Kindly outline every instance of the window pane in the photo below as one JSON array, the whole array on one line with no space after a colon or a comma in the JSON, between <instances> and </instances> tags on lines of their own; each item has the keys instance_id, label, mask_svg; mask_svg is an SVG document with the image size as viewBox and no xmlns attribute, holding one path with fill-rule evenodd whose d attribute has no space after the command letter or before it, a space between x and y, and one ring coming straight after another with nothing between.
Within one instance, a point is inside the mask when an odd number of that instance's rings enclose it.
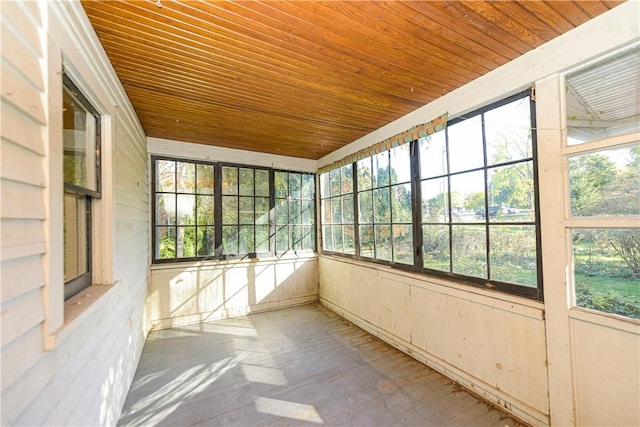
<instances>
[{"instance_id":1,"label":"window pane","mask_svg":"<svg viewBox=\"0 0 640 427\"><path fill-rule=\"evenodd\" d=\"M374 239L373 226L369 225L362 225L359 227L360 247L360 256L366 257L373 258L375 254L374 249Z\"/></svg>"},{"instance_id":2,"label":"window pane","mask_svg":"<svg viewBox=\"0 0 640 427\"><path fill-rule=\"evenodd\" d=\"M285 199L277 199L275 208L276 224L288 224L288 201Z\"/></svg>"},{"instance_id":3,"label":"window pane","mask_svg":"<svg viewBox=\"0 0 640 427\"><path fill-rule=\"evenodd\" d=\"M484 226L480 225L452 225L452 244L453 272L487 279L486 231Z\"/></svg>"},{"instance_id":4,"label":"window pane","mask_svg":"<svg viewBox=\"0 0 640 427\"><path fill-rule=\"evenodd\" d=\"M254 196L254 170L246 168L239 168L239 194L245 196Z\"/></svg>"},{"instance_id":5,"label":"window pane","mask_svg":"<svg viewBox=\"0 0 640 427\"><path fill-rule=\"evenodd\" d=\"M176 203L175 205L176 197L174 194L156 194L156 213L155 224L160 225L176 225Z\"/></svg>"},{"instance_id":6,"label":"window pane","mask_svg":"<svg viewBox=\"0 0 640 427\"><path fill-rule=\"evenodd\" d=\"M391 221L390 197L389 198L390 192L388 187L373 190L374 208L374 223L387 223Z\"/></svg>"},{"instance_id":7,"label":"window pane","mask_svg":"<svg viewBox=\"0 0 640 427\"><path fill-rule=\"evenodd\" d=\"M278 226L276 234L276 251L281 252L286 252L289 248L289 227L285 225L283 226Z\"/></svg>"},{"instance_id":8,"label":"window pane","mask_svg":"<svg viewBox=\"0 0 640 427\"><path fill-rule=\"evenodd\" d=\"M156 242L155 259L174 259L176 256L176 231L175 227L156 227Z\"/></svg>"},{"instance_id":9,"label":"window pane","mask_svg":"<svg viewBox=\"0 0 640 427\"><path fill-rule=\"evenodd\" d=\"M156 182L156 186L155 190L159 192L175 192L175 161L163 160L156 160L156 176L155 180Z\"/></svg>"},{"instance_id":10,"label":"window pane","mask_svg":"<svg viewBox=\"0 0 640 427\"><path fill-rule=\"evenodd\" d=\"M276 171L274 174L274 189L276 198L288 198L288 175L286 172Z\"/></svg>"},{"instance_id":11,"label":"window pane","mask_svg":"<svg viewBox=\"0 0 640 427\"><path fill-rule=\"evenodd\" d=\"M484 114L487 149L488 165L524 159L532 158L532 147L530 103L528 96L489 111Z\"/></svg>"},{"instance_id":12,"label":"window pane","mask_svg":"<svg viewBox=\"0 0 640 427\"><path fill-rule=\"evenodd\" d=\"M375 239L375 258L380 260L384 260L391 261L392 252L391 249L391 225L377 225L374 227Z\"/></svg>"},{"instance_id":13,"label":"window pane","mask_svg":"<svg viewBox=\"0 0 640 427\"><path fill-rule=\"evenodd\" d=\"M571 210L573 216L613 216L640 215L640 145L636 144L630 147L604 150L593 153L578 155L569 158L569 183L571 199Z\"/></svg>"},{"instance_id":14,"label":"window pane","mask_svg":"<svg viewBox=\"0 0 640 427\"><path fill-rule=\"evenodd\" d=\"M267 170L255 169L255 195L263 197L269 197L269 185L270 181L269 176L269 171Z\"/></svg>"},{"instance_id":15,"label":"window pane","mask_svg":"<svg viewBox=\"0 0 640 427\"><path fill-rule=\"evenodd\" d=\"M176 163L177 171L176 177L177 179L177 192L188 193L195 193L195 163L178 162Z\"/></svg>"},{"instance_id":16,"label":"window pane","mask_svg":"<svg viewBox=\"0 0 640 427\"><path fill-rule=\"evenodd\" d=\"M333 250L336 252L343 252L343 230L341 225L333 225L331 228L332 235L333 239Z\"/></svg>"},{"instance_id":17,"label":"window pane","mask_svg":"<svg viewBox=\"0 0 640 427\"><path fill-rule=\"evenodd\" d=\"M254 197L239 197L239 224L254 224L255 217L254 214Z\"/></svg>"},{"instance_id":18,"label":"window pane","mask_svg":"<svg viewBox=\"0 0 640 427\"><path fill-rule=\"evenodd\" d=\"M222 167L222 194L233 195L238 195L238 168L232 167Z\"/></svg>"},{"instance_id":19,"label":"window pane","mask_svg":"<svg viewBox=\"0 0 640 427\"><path fill-rule=\"evenodd\" d=\"M483 147L482 128L480 116L476 116L469 119L459 122L447 127L447 131L449 139L449 161L451 173L478 168L484 166L484 154Z\"/></svg>"},{"instance_id":20,"label":"window pane","mask_svg":"<svg viewBox=\"0 0 640 427\"><path fill-rule=\"evenodd\" d=\"M447 173L446 140L444 131L440 131L432 135L419 139L420 159L420 175L422 179L427 178L441 176Z\"/></svg>"},{"instance_id":21,"label":"window pane","mask_svg":"<svg viewBox=\"0 0 640 427\"><path fill-rule=\"evenodd\" d=\"M301 201L299 200L290 200L289 203L289 224L300 224L301 222Z\"/></svg>"},{"instance_id":22,"label":"window pane","mask_svg":"<svg viewBox=\"0 0 640 427\"><path fill-rule=\"evenodd\" d=\"M325 224L330 224L332 223L331 210L331 199L326 199L321 201L322 219L322 223Z\"/></svg>"},{"instance_id":23,"label":"window pane","mask_svg":"<svg viewBox=\"0 0 640 427\"><path fill-rule=\"evenodd\" d=\"M372 157L373 165L373 186L378 187L382 186L389 185L389 152L385 151L376 155Z\"/></svg>"},{"instance_id":24,"label":"window pane","mask_svg":"<svg viewBox=\"0 0 640 427\"><path fill-rule=\"evenodd\" d=\"M360 223L365 223L369 224L373 223L373 191L368 191L364 192L358 192L358 218Z\"/></svg>"},{"instance_id":25,"label":"window pane","mask_svg":"<svg viewBox=\"0 0 640 427\"><path fill-rule=\"evenodd\" d=\"M178 227L177 230L176 255L177 258L188 258L195 257L196 246L195 241L195 234L196 227Z\"/></svg>"},{"instance_id":26,"label":"window pane","mask_svg":"<svg viewBox=\"0 0 640 427\"><path fill-rule=\"evenodd\" d=\"M197 196L197 225L214 225L214 196Z\"/></svg>"},{"instance_id":27,"label":"window pane","mask_svg":"<svg viewBox=\"0 0 640 427\"><path fill-rule=\"evenodd\" d=\"M411 188L411 184L402 184L391 187L392 217L394 223L412 223L412 209Z\"/></svg>"},{"instance_id":28,"label":"window pane","mask_svg":"<svg viewBox=\"0 0 640 427\"><path fill-rule=\"evenodd\" d=\"M423 181L421 185L422 209L422 221L431 223L438 222L447 222L448 209L447 206L447 195L448 193L447 178L443 178L430 179Z\"/></svg>"},{"instance_id":29,"label":"window pane","mask_svg":"<svg viewBox=\"0 0 640 427\"><path fill-rule=\"evenodd\" d=\"M332 225L323 225L322 228L322 234L323 250L329 251L333 251L333 242L331 229Z\"/></svg>"},{"instance_id":30,"label":"window pane","mask_svg":"<svg viewBox=\"0 0 640 427\"><path fill-rule=\"evenodd\" d=\"M353 194L350 194L342 196L342 216L344 224L352 224L354 221L354 213Z\"/></svg>"},{"instance_id":31,"label":"window pane","mask_svg":"<svg viewBox=\"0 0 640 427\"><path fill-rule=\"evenodd\" d=\"M289 181L290 197L297 199L301 198L301 190L302 184L301 175L297 173L289 173Z\"/></svg>"},{"instance_id":32,"label":"window pane","mask_svg":"<svg viewBox=\"0 0 640 427\"><path fill-rule=\"evenodd\" d=\"M410 143L405 144L394 148L390 151L390 156L391 184L410 182L411 171L410 162Z\"/></svg>"},{"instance_id":33,"label":"window pane","mask_svg":"<svg viewBox=\"0 0 640 427\"><path fill-rule=\"evenodd\" d=\"M413 229L411 225L393 225L393 261L398 263L409 264L413 264L414 260L413 253Z\"/></svg>"},{"instance_id":34,"label":"window pane","mask_svg":"<svg viewBox=\"0 0 640 427\"><path fill-rule=\"evenodd\" d=\"M344 225L344 237L343 239L344 253L349 254L355 254L355 230L353 225Z\"/></svg>"},{"instance_id":35,"label":"window pane","mask_svg":"<svg viewBox=\"0 0 640 427\"><path fill-rule=\"evenodd\" d=\"M197 256L209 257L215 255L215 228L210 226L206 227L197 227Z\"/></svg>"},{"instance_id":36,"label":"window pane","mask_svg":"<svg viewBox=\"0 0 640 427\"><path fill-rule=\"evenodd\" d=\"M423 231L423 262L424 268L432 269L449 272L450 271L449 242L449 226L445 225L424 225L422 229Z\"/></svg>"},{"instance_id":37,"label":"window pane","mask_svg":"<svg viewBox=\"0 0 640 427\"><path fill-rule=\"evenodd\" d=\"M87 248L91 243L89 240L90 232L87 215L90 204L86 196L78 196L65 193L64 198L64 281L67 282L89 272L89 254Z\"/></svg>"},{"instance_id":38,"label":"window pane","mask_svg":"<svg viewBox=\"0 0 640 427\"><path fill-rule=\"evenodd\" d=\"M302 174L302 189L301 198L308 200L313 200L314 196L314 192L315 184L313 175L307 174Z\"/></svg>"},{"instance_id":39,"label":"window pane","mask_svg":"<svg viewBox=\"0 0 640 427\"><path fill-rule=\"evenodd\" d=\"M269 224L269 199L264 197L256 197L254 201L255 201L255 224L264 225Z\"/></svg>"},{"instance_id":40,"label":"window pane","mask_svg":"<svg viewBox=\"0 0 640 427\"><path fill-rule=\"evenodd\" d=\"M255 226L255 251L258 253L266 253L270 252L269 231L269 226L266 225L262 226Z\"/></svg>"},{"instance_id":41,"label":"window pane","mask_svg":"<svg viewBox=\"0 0 640 427\"><path fill-rule=\"evenodd\" d=\"M222 239L223 253L226 255L233 255L239 253L238 248L238 226L222 226Z\"/></svg>"},{"instance_id":42,"label":"window pane","mask_svg":"<svg viewBox=\"0 0 640 427\"><path fill-rule=\"evenodd\" d=\"M313 227L311 226L304 226L302 227L303 233L303 249L306 250L313 250L315 246L314 241L315 243L315 232Z\"/></svg>"},{"instance_id":43,"label":"window pane","mask_svg":"<svg viewBox=\"0 0 640 427\"><path fill-rule=\"evenodd\" d=\"M331 196L341 195L341 171L339 168L331 171L330 172L330 180Z\"/></svg>"},{"instance_id":44,"label":"window pane","mask_svg":"<svg viewBox=\"0 0 640 427\"><path fill-rule=\"evenodd\" d=\"M506 222L513 221L534 221L535 197L533 181L533 165L532 160L508 166L488 169L488 194L490 210L490 221L496 221Z\"/></svg>"},{"instance_id":45,"label":"window pane","mask_svg":"<svg viewBox=\"0 0 640 427\"><path fill-rule=\"evenodd\" d=\"M572 145L631 133L640 131L640 105L638 101L640 90L640 49L638 46L567 76L566 83L566 112L568 131L568 144Z\"/></svg>"},{"instance_id":46,"label":"window pane","mask_svg":"<svg viewBox=\"0 0 640 427\"><path fill-rule=\"evenodd\" d=\"M206 164L196 164L197 180L197 193L202 194L214 194L214 166Z\"/></svg>"},{"instance_id":47,"label":"window pane","mask_svg":"<svg viewBox=\"0 0 640 427\"><path fill-rule=\"evenodd\" d=\"M250 225L239 226L239 254L243 254L254 253L255 251L254 230L254 226Z\"/></svg>"},{"instance_id":48,"label":"window pane","mask_svg":"<svg viewBox=\"0 0 640 427\"><path fill-rule=\"evenodd\" d=\"M462 204L465 212L464 219L465 222L485 221L485 196L484 171L477 171L475 172L464 173L451 176L450 181L452 203L455 206Z\"/></svg>"},{"instance_id":49,"label":"window pane","mask_svg":"<svg viewBox=\"0 0 640 427\"><path fill-rule=\"evenodd\" d=\"M191 225L195 224L195 196L191 195L177 194L177 225Z\"/></svg>"},{"instance_id":50,"label":"window pane","mask_svg":"<svg viewBox=\"0 0 640 427\"><path fill-rule=\"evenodd\" d=\"M222 196L222 220L223 224L238 224L238 197L232 196Z\"/></svg>"},{"instance_id":51,"label":"window pane","mask_svg":"<svg viewBox=\"0 0 640 427\"><path fill-rule=\"evenodd\" d=\"M341 172L341 193L344 194L353 192L353 182L352 165L350 164L340 168Z\"/></svg>"},{"instance_id":52,"label":"window pane","mask_svg":"<svg viewBox=\"0 0 640 427\"><path fill-rule=\"evenodd\" d=\"M342 223L342 198L340 197L336 197L331 199L331 203L332 209L331 208L332 216L332 223L334 224L338 224Z\"/></svg>"},{"instance_id":53,"label":"window pane","mask_svg":"<svg viewBox=\"0 0 640 427\"><path fill-rule=\"evenodd\" d=\"M321 197L324 198L330 197L332 195L331 193L330 172L325 173L320 175Z\"/></svg>"},{"instance_id":54,"label":"window pane","mask_svg":"<svg viewBox=\"0 0 640 427\"><path fill-rule=\"evenodd\" d=\"M98 191L97 138L98 119L86 108L74 92L65 85L63 93L63 168L64 182L94 191Z\"/></svg>"},{"instance_id":55,"label":"window pane","mask_svg":"<svg viewBox=\"0 0 640 427\"><path fill-rule=\"evenodd\" d=\"M372 188L372 179L371 158L367 158L357 162L358 180L358 190L360 191L370 189Z\"/></svg>"},{"instance_id":56,"label":"window pane","mask_svg":"<svg viewBox=\"0 0 640 427\"><path fill-rule=\"evenodd\" d=\"M293 250L301 250L302 246L302 231L301 226L291 226L290 229L291 234L290 241L290 248Z\"/></svg>"},{"instance_id":57,"label":"window pane","mask_svg":"<svg viewBox=\"0 0 640 427\"><path fill-rule=\"evenodd\" d=\"M537 287L536 233L534 225L529 226L490 226L490 233L490 279L533 287Z\"/></svg>"},{"instance_id":58,"label":"window pane","mask_svg":"<svg viewBox=\"0 0 640 427\"><path fill-rule=\"evenodd\" d=\"M573 231L573 244L575 295L577 306L625 316L640 320L640 229L579 229Z\"/></svg>"},{"instance_id":59,"label":"window pane","mask_svg":"<svg viewBox=\"0 0 640 427\"><path fill-rule=\"evenodd\" d=\"M301 220L302 224L315 224L315 218L313 213L314 209L314 200L302 200L302 209Z\"/></svg>"}]
</instances>

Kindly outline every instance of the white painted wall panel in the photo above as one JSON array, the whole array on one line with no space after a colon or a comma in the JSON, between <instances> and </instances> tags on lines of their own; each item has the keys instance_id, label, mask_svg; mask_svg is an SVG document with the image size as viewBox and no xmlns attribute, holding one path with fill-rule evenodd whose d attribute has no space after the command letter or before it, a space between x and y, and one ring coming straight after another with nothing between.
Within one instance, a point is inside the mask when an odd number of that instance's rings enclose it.
<instances>
[{"instance_id":1,"label":"white painted wall panel","mask_svg":"<svg viewBox=\"0 0 640 427\"><path fill-rule=\"evenodd\" d=\"M318 297L318 285L317 260L315 256L281 259L270 258L253 261L214 261L194 263L156 265L152 268L148 302L149 308L149 320L152 328L157 329L240 315L258 311L291 306L316 301Z\"/></svg>"}]
</instances>

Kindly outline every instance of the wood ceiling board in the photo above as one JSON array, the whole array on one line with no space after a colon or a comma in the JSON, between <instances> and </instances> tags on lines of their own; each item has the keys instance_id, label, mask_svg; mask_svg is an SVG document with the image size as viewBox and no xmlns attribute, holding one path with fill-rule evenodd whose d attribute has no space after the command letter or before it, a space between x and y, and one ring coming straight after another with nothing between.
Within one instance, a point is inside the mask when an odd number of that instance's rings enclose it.
<instances>
[{"instance_id":1,"label":"wood ceiling board","mask_svg":"<svg viewBox=\"0 0 640 427\"><path fill-rule=\"evenodd\" d=\"M161 0L162 8L153 1L82 1L86 11L139 117L147 135L190 142L317 159L361 137L467 83L618 4L610 1L569 1L503 2L481 1L409 1L375 2L328 1L205 2Z\"/></svg>"}]
</instances>

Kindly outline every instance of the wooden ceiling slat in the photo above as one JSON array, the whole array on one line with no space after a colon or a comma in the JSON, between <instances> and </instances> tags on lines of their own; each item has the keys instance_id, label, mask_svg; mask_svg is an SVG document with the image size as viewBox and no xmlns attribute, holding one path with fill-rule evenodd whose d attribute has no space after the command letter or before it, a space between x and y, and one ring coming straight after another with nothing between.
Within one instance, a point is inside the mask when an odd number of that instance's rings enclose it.
<instances>
[{"instance_id":1,"label":"wooden ceiling slat","mask_svg":"<svg viewBox=\"0 0 640 427\"><path fill-rule=\"evenodd\" d=\"M367 134L486 73L620 3L616 1L539 1L535 2L451 1L354 2L346 1L240 1L236 2L168 0L158 7L155 0L81 1L132 103L148 136L313 159L319 158Z\"/></svg>"},{"instance_id":2,"label":"wooden ceiling slat","mask_svg":"<svg viewBox=\"0 0 640 427\"><path fill-rule=\"evenodd\" d=\"M124 44L135 43L131 40L137 34L141 43L144 41L145 49L155 48L166 57L170 54L186 56L192 58L194 62L201 62L204 67L208 66L206 59L201 59L204 49L197 51L193 51L187 47L181 50L165 39L165 44L156 42L151 42L146 40L147 33L140 30L127 28L129 32L128 37L118 41L119 44ZM307 86L315 85L318 90L322 92L326 92L326 87L344 91L339 95L344 98L345 92L354 92L351 88L345 86L339 87L335 79L330 81L325 85L319 80L326 79L333 74L328 73L323 73L320 75L316 75L311 78L307 75L302 75L298 76L298 86L302 82L306 82ZM278 82L275 78L282 74L282 68L276 65L271 68L262 68L261 73L271 73L272 82ZM238 73L238 70L223 63L215 63L216 67L226 74ZM357 102L365 102L375 100L375 93L371 90L366 98L359 98ZM251 64L248 62L238 64L240 64L246 73L250 73ZM109 21L111 26L115 28L120 25L115 17ZM253 72L255 77L259 77L255 67ZM103 23L107 18L104 17L100 18L96 18L96 22L101 18ZM266 63L260 63L263 67ZM210 51L205 53L211 55ZM259 63L258 59L255 63Z\"/></svg>"}]
</instances>

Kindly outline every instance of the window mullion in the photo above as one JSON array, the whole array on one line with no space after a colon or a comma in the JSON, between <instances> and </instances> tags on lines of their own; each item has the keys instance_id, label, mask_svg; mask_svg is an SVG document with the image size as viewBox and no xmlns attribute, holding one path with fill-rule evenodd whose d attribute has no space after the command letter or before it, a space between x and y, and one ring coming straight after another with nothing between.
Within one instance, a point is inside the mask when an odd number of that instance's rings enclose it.
<instances>
[{"instance_id":1,"label":"window mullion","mask_svg":"<svg viewBox=\"0 0 640 427\"><path fill-rule=\"evenodd\" d=\"M415 269L419 271L423 269L422 238L421 196L420 175L420 155L418 147L418 140L410 142L410 156L412 203L413 246L414 264Z\"/></svg>"},{"instance_id":2,"label":"window mullion","mask_svg":"<svg viewBox=\"0 0 640 427\"><path fill-rule=\"evenodd\" d=\"M214 185L214 219L215 241L215 254L216 258L222 258L223 255L222 250L222 168L220 164L214 164L214 171L215 180Z\"/></svg>"}]
</instances>

